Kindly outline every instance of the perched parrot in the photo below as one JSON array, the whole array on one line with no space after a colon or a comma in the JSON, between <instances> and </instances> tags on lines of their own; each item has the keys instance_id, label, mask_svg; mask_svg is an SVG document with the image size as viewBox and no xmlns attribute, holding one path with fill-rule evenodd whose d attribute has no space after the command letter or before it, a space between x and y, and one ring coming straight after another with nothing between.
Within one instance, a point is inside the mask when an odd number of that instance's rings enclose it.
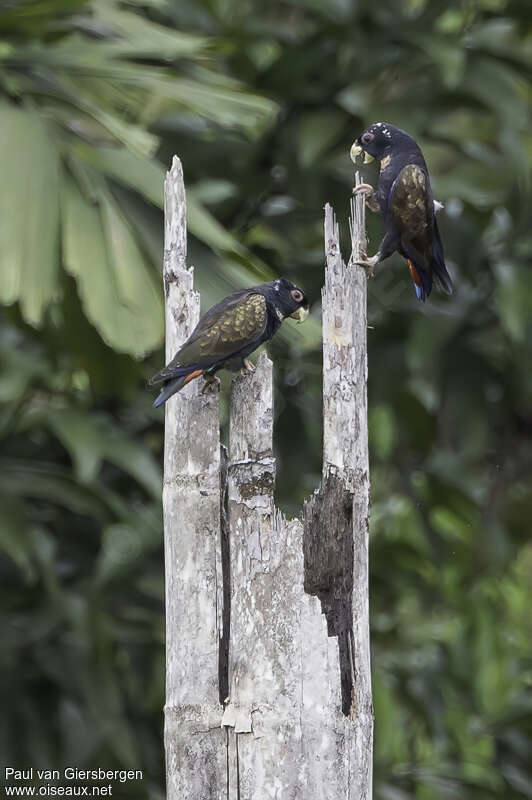
<instances>
[{"instance_id":1,"label":"perched parrot","mask_svg":"<svg viewBox=\"0 0 532 800\"><path fill-rule=\"evenodd\" d=\"M286 278L276 280L238 291L230 295L212 307L200 320L191 334L168 365L150 379L150 384L162 384L161 390L153 405L159 408L170 397L192 380L202 375L206 382L204 389L210 384L219 382L214 374L222 367L233 371L243 370L254 371L254 365L246 358L263 343L272 338L286 317L291 317L302 323L308 314L309 304L303 291Z\"/></svg>"},{"instance_id":2,"label":"perched parrot","mask_svg":"<svg viewBox=\"0 0 532 800\"><path fill-rule=\"evenodd\" d=\"M404 131L388 123L375 123L363 131L353 144L350 153L352 161L356 163L356 158L364 152L364 164L376 159L380 161L380 175L377 192L368 184L361 184L354 189L355 194L360 191L366 193L366 202L371 210L381 212L385 219L386 231L376 254L359 263L364 266L372 273L375 265L397 251L407 260L418 300L424 301L430 294L434 280L441 289L448 294L452 294L452 282L445 264L443 248L434 212L441 206L433 197L427 167L419 146L413 138Z\"/></svg>"}]
</instances>

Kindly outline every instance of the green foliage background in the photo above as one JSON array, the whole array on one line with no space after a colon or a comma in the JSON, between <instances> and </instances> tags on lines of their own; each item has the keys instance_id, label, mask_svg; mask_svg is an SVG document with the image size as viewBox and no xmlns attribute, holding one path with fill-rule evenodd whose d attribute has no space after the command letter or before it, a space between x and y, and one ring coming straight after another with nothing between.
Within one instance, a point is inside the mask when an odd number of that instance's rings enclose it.
<instances>
[{"instance_id":1,"label":"green foliage background","mask_svg":"<svg viewBox=\"0 0 532 800\"><path fill-rule=\"evenodd\" d=\"M322 208L327 200L345 220L353 176L347 153L354 136L371 121L386 120L408 129L424 147L436 195L446 206L440 225L456 290L450 299L435 294L424 307L416 301L400 258L381 268L369 287L369 383L372 477L371 562L372 645L376 718L375 797L381 800L532 797L532 547L528 533L532 509L531 379L532 237L530 222L532 7L527 0L358 0L127 0L9 0L0 6L0 512L2 648L0 745L3 763L19 766L143 768L143 785L128 784L123 797L164 798L162 739L164 676L162 535L160 497L163 417L152 409L144 381L163 361L163 313L160 274L162 239L162 178L174 151L183 159L189 199L190 258L206 307L232 288L283 274L303 285L314 304L314 321L275 340L279 502L291 514L318 482L321 467L319 302L323 273ZM379 240L381 221L370 220L371 252Z\"/></svg>"}]
</instances>

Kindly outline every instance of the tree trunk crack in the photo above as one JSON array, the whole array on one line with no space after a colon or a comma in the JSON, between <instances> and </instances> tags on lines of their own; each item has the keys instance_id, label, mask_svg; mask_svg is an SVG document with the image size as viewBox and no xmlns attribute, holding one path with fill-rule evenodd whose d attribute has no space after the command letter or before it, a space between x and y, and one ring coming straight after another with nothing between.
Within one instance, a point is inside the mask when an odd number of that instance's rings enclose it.
<instances>
[{"instance_id":1,"label":"tree trunk crack","mask_svg":"<svg viewBox=\"0 0 532 800\"><path fill-rule=\"evenodd\" d=\"M340 675L343 713L347 716L351 713L355 680L352 602L353 584L353 494L346 486L344 481L332 472L328 472L319 489L304 506L304 536L303 540L304 562L304 591L320 599L322 610L326 618L328 635L338 637Z\"/></svg>"},{"instance_id":2,"label":"tree trunk crack","mask_svg":"<svg viewBox=\"0 0 532 800\"><path fill-rule=\"evenodd\" d=\"M220 704L225 705L229 695L229 651L231 616L231 579L230 556L230 537L228 509L228 459L226 447L220 446L220 537L222 576L222 628L219 643L218 676Z\"/></svg>"}]
</instances>

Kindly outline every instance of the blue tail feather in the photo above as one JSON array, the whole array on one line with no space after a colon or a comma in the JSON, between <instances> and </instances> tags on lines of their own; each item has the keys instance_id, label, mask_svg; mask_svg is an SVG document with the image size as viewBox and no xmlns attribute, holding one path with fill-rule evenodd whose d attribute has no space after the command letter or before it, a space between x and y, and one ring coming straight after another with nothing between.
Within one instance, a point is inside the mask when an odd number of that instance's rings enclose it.
<instances>
[{"instance_id":1,"label":"blue tail feather","mask_svg":"<svg viewBox=\"0 0 532 800\"><path fill-rule=\"evenodd\" d=\"M417 299L421 301L425 301L426 297L425 291L423 287L418 286L417 284L413 283L413 284L417 298Z\"/></svg>"},{"instance_id":2,"label":"blue tail feather","mask_svg":"<svg viewBox=\"0 0 532 800\"><path fill-rule=\"evenodd\" d=\"M185 384L187 376L187 374L170 381L164 385L160 393L153 403L153 408L158 408L164 404L171 396L181 390Z\"/></svg>"}]
</instances>

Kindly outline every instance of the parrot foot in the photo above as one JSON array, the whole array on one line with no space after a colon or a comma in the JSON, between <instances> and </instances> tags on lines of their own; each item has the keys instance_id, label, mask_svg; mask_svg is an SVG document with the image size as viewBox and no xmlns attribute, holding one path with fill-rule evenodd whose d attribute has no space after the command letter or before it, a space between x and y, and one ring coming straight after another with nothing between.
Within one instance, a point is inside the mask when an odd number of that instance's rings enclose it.
<instances>
[{"instance_id":1,"label":"parrot foot","mask_svg":"<svg viewBox=\"0 0 532 800\"><path fill-rule=\"evenodd\" d=\"M219 390L220 386L220 379L213 374L208 373L210 372L205 372L203 375L205 382L200 394L205 394L208 392L213 393Z\"/></svg>"},{"instance_id":2,"label":"parrot foot","mask_svg":"<svg viewBox=\"0 0 532 800\"><path fill-rule=\"evenodd\" d=\"M374 192L373 188L370 184L366 183L361 183L353 188L352 192L356 195L362 192L367 195L371 196Z\"/></svg>"},{"instance_id":3,"label":"parrot foot","mask_svg":"<svg viewBox=\"0 0 532 800\"><path fill-rule=\"evenodd\" d=\"M365 202L367 206L371 211L376 212L380 211L380 207L378 202L375 196L375 190L370 184L366 183L362 183L354 187L352 191L355 196L361 193L363 193L365 197Z\"/></svg>"},{"instance_id":4,"label":"parrot foot","mask_svg":"<svg viewBox=\"0 0 532 800\"><path fill-rule=\"evenodd\" d=\"M254 373L256 369L256 366L250 361L246 358L244 359L243 360L243 365L241 369L241 375L245 375L249 373Z\"/></svg>"},{"instance_id":5,"label":"parrot foot","mask_svg":"<svg viewBox=\"0 0 532 800\"><path fill-rule=\"evenodd\" d=\"M373 256L374 257L364 259L354 260L353 264L363 267L367 273L367 277L369 278L374 276L374 269L376 265L380 259L380 254L378 253Z\"/></svg>"}]
</instances>

